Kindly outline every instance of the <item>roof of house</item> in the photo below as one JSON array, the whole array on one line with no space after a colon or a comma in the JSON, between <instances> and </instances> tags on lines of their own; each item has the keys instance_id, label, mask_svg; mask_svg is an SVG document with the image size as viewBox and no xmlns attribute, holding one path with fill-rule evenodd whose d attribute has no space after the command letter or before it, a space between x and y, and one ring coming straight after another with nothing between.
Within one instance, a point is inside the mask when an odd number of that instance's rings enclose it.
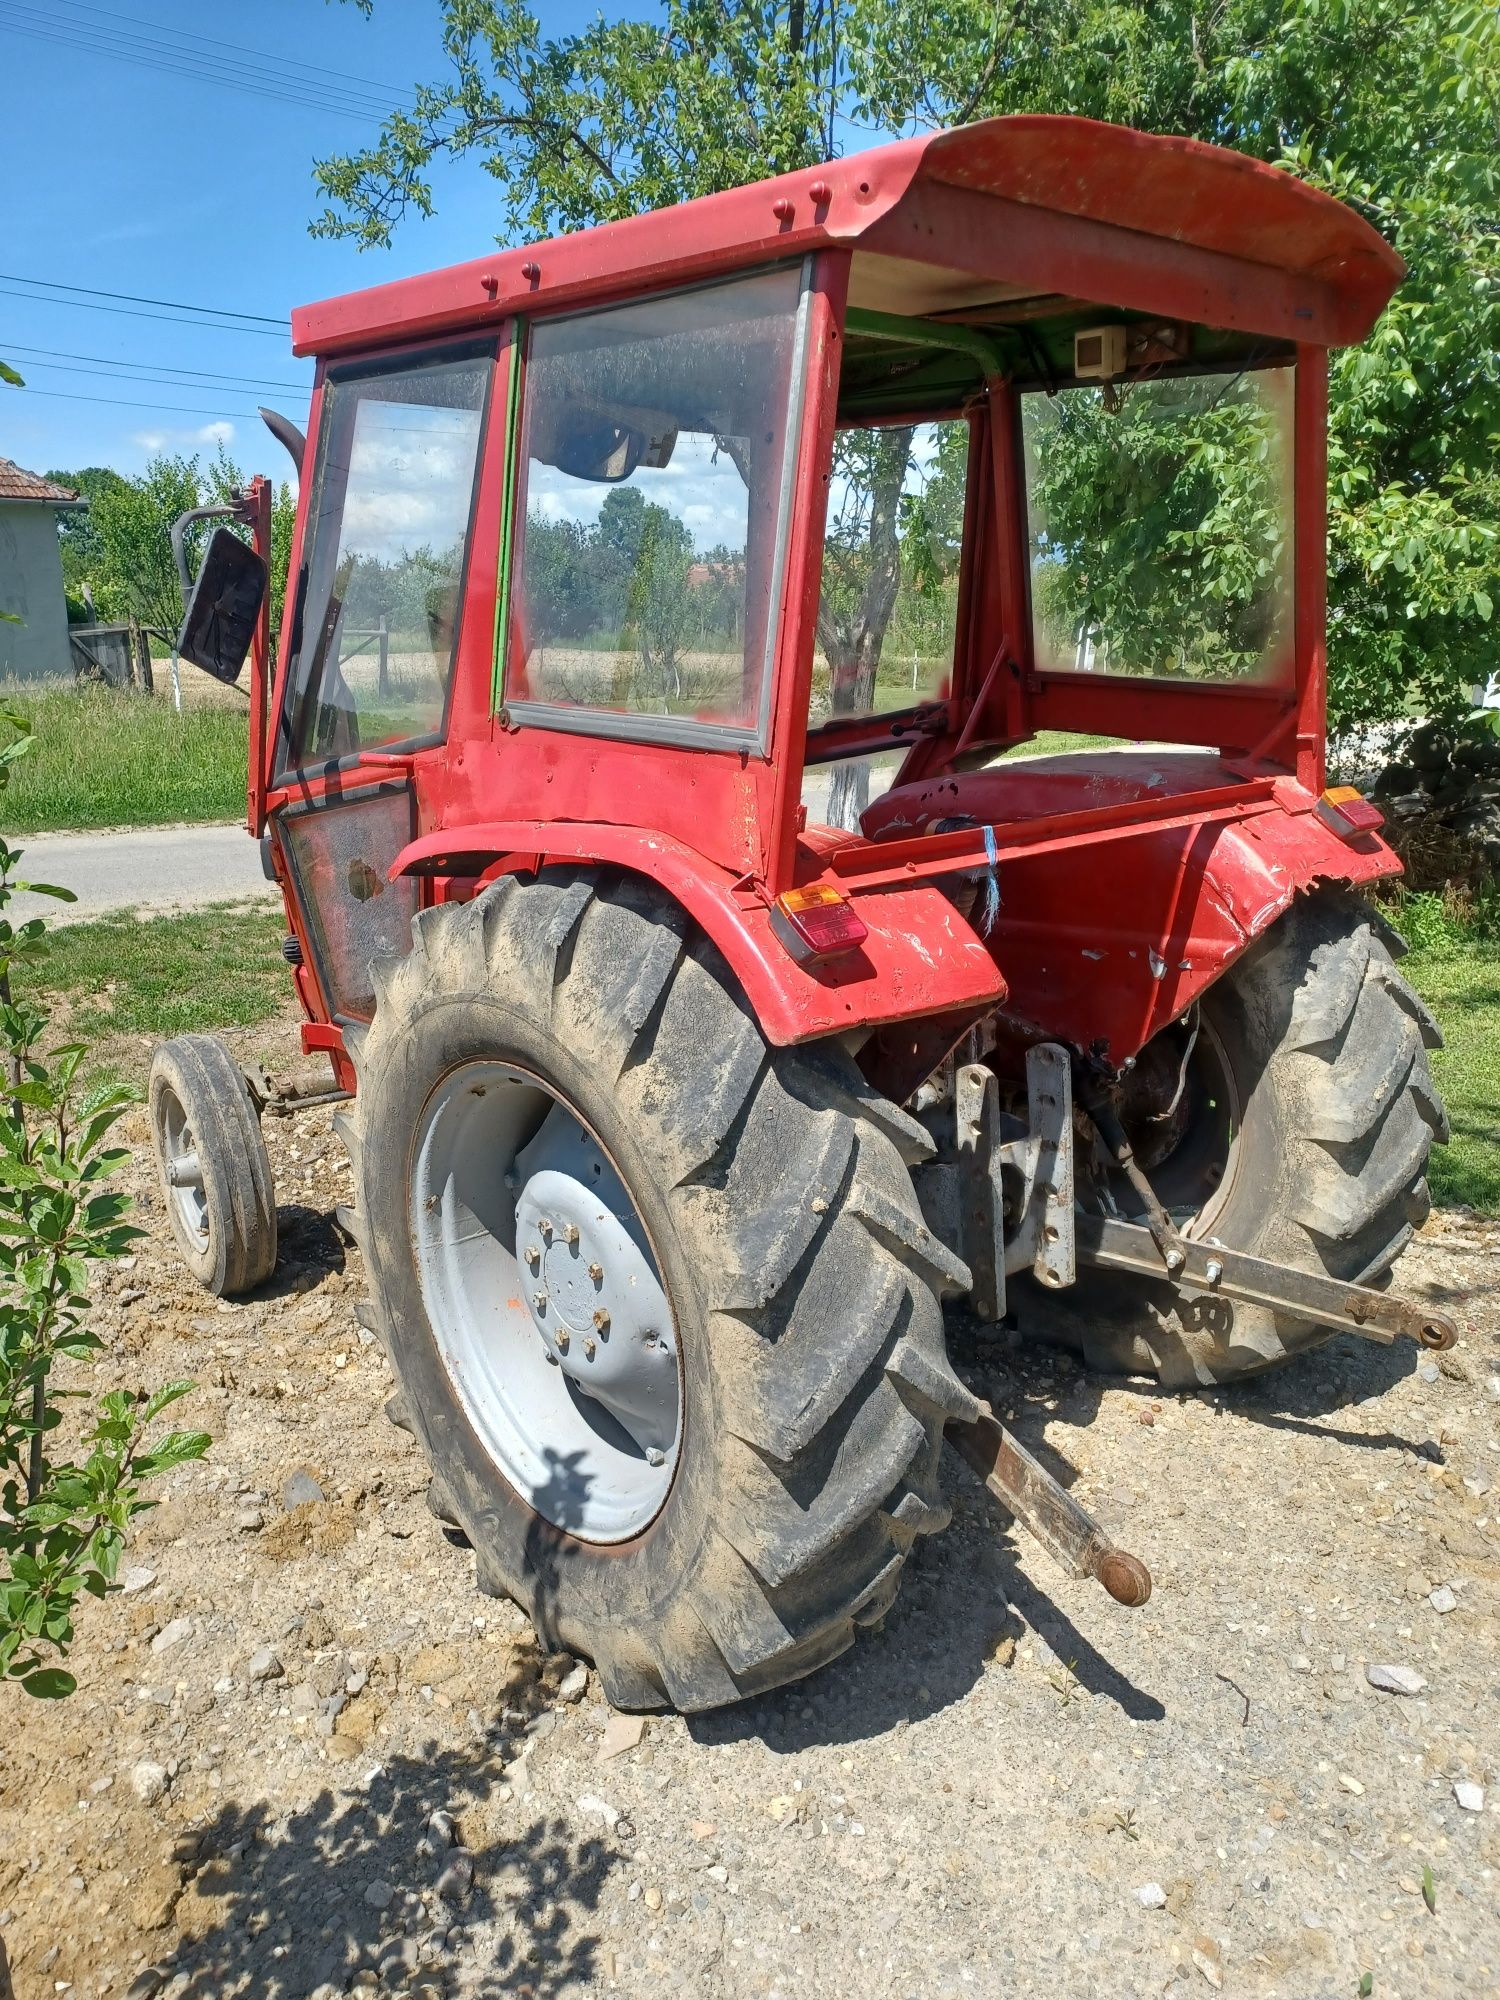
<instances>
[{"instance_id":1,"label":"roof of house","mask_svg":"<svg viewBox=\"0 0 1500 2000\"><path fill-rule=\"evenodd\" d=\"M9 459L0 457L0 502L30 502L60 506L79 506L88 504L77 493L22 468Z\"/></svg>"}]
</instances>

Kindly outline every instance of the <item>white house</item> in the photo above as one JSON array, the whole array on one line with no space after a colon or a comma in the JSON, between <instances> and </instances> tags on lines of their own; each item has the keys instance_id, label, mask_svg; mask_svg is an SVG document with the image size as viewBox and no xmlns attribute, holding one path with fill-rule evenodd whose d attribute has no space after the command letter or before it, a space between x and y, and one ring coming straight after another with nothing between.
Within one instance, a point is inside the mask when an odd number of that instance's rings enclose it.
<instances>
[{"instance_id":1,"label":"white house","mask_svg":"<svg viewBox=\"0 0 1500 2000\"><path fill-rule=\"evenodd\" d=\"M57 510L88 505L76 494L0 457L0 612L9 615L0 619L0 680L70 675L72 671L57 522Z\"/></svg>"}]
</instances>

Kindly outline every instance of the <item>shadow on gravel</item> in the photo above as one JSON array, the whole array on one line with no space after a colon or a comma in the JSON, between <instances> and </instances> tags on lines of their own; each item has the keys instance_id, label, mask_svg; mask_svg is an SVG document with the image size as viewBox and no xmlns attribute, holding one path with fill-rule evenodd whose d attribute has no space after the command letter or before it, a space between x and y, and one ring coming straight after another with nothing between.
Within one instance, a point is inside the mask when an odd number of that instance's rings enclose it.
<instances>
[{"instance_id":1,"label":"shadow on gravel","mask_svg":"<svg viewBox=\"0 0 1500 2000\"><path fill-rule=\"evenodd\" d=\"M299 1203L280 1203L277 1210L278 1251L276 1268L269 1281L252 1295L255 1301L269 1301L310 1290L326 1277L344 1271L346 1259L344 1239L331 1212Z\"/></svg>"},{"instance_id":2,"label":"shadow on gravel","mask_svg":"<svg viewBox=\"0 0 1500 2000\"><path fill-rule=\"evenodd\" d=\"M394 1758L363 1783L351 1771L347 1789L326 1788L307 1805L283 1814L268 1805L224 1804L199 1835L195 1872L178 1914L187 1932L169 1968L188 1980L182 2000L303 2000L323 1987L342 1994L356 1970L383 1968L382 1991L427 1979L446 1991L455 1965L464 1967L464 1992L476 1996L530 1996L535 2000L602 1981L607 1974L592 1917L618 1856L610 1838L580 1840L566 1821L544 1814L533 1815L502 1843L472 1854L434 1840L428 1824L438 1810L454 1815L461 1838L487 1817L486 1804L501 1776L501 1754L484 1747Z\"/></svg>"}]
</instances>

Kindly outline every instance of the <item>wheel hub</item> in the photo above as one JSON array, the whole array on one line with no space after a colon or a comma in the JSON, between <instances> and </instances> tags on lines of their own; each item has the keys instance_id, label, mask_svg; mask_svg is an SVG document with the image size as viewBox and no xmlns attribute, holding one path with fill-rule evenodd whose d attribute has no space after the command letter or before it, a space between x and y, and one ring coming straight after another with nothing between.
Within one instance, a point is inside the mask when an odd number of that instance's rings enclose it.
<instances>
[{"instance_id":1,"label":"wheel hub","mask_svg":"<svg viewBox=\"0 0 1500 2000\"><path fill-rule=\"evenodd\" d=\"M615 1544L643 1532L663 1506L675 1476L683 1425L683 1389L676 1324L644 1223L624 1182L584 1119L540 1077L503 1061L473 1060L447 1073L428 1099L411 1162L410 1216L424 1306L438 1352L473 1429L503 1476L537 1513L583 1540Z\"/></svg>"},{"instance_id":2,"label":"wheel hub","mask_svg":"<svg viewBox=\"0 0 1500 2000\"><path fill-rule=\"evenodd\" d=\"M603 1198L607 1164L598 1156L591 1186L573 1175L548 1168L532 1173L516 1203L516 1231L528 1282L526 1298L533 1326L549 1356L583 1393L602 1402L645 1451L664 1453L674 1439L677 1411L677 1372L668 1305L647 1255Z\"/></svg>"}]
</instances>

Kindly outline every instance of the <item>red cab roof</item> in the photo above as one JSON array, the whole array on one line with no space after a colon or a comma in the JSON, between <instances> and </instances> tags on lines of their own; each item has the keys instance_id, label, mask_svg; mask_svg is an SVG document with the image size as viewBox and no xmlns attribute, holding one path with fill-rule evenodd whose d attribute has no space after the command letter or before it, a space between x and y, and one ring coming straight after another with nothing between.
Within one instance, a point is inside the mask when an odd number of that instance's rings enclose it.
<instances>
[{"instance_id":1,"label":"red cab roof","mask_svg":"<svg viewBox=\"0 0 1500 2000\"><path fill-rule=\"evenodd\" d=\"M1284 171L1226 149L1071 117L1019 115L912 139L658 211L300 308L293 313L293 345L298 354L334 354L439 332L477 329L515 312L577 306L830 247L852 251L850 301L888 310L982 318L985 306L1051 296L1161 314L1240 331L1334 347L1363 340L1404 273L1403 261L1371 226L1347 207Z\"/></svg>"}]
</instances>

